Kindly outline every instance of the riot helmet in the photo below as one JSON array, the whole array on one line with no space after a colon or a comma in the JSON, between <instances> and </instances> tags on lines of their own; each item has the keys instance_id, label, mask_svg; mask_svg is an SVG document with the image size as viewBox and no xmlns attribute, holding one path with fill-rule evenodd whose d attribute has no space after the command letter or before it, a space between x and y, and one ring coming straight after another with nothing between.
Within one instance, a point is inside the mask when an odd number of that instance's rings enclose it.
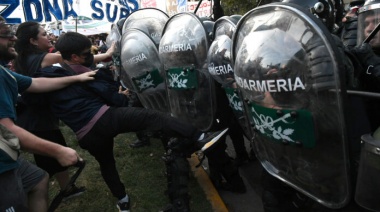
<instances>
[{"instance_id":1,"label":"riot helmet","mask_svg":"<svg viewBox=\"0 0 380 212\"><path fill-rule=\"evenodd\" d=\"M235 24L236 23L242 18L242 15L236 14L232 15L229 17L235 20Z\"/></svg>"},{"instance_id":2,"label":"riot helmet","mask_svg":"<svg viewBox=\"0 0 380 212\"><path fill-rule=\"evenodd\" d=\"M335 23L335 2L340 0L288 0L284 0L281 2L287 3L291 3L299 5L304 7L307 9L320 20L324 23L324 25L331 31L329 32L333 31Z\"/></svg>"},{"instance_id":3,"label":"riot helmet","mask_svg":"<svg viewBox=\"0 0 380 212\"><path fill-rule=\"evenodd\" d=\"M205 20L207 21L202 21L204 27L206 31L209 36L210 40L211 43L213 39L214 39L213 32L213 27L214 29L215 22L213 21Z\"/></svg>"},{"instance_id":4,"label":"riot helmet","mask_svg":"<svg viewBox=\"0 0 380 212\"><path fill-rule=\"evenodd\" d=\"M116 24L120 32L120 35L122 33L122 29L125 21L126 20L125 16L123 19L122 17L119 21L118 20Z\"/></svg>"},{"instance_id":5,"label":"riot helmet","mask_svg":"<svg viewBox=\"0 0 380 212\"><path fill-rule=\"evenodd\" d=\"M357 44L360 45L370 34L375 28L379 22L380 18L380 1L378 0L367 0L361 8L359 8L358 21L358 37ZM372 47L375 50L380 49L380 34L376 32L376 34L369 42L369 43Z\"/></svg>"},{"instance_id":6,"label":"riot helmet","mask_svg":"<svg viewBox=\"0 0 380 212\"><path fill-rule=\"evenodd\" d=\"M205 21L213 21L213 19L212 18L207 16L202 16L204 17L199 17L199 18L202 22Z\"/></svg>"}]
</instances>

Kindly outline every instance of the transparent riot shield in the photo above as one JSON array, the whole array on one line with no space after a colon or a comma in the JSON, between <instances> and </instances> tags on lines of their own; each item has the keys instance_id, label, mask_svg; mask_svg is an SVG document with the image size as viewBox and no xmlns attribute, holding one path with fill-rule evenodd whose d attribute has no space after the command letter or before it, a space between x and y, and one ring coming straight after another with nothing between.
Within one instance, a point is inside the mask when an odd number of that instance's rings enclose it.
<instances>
[{"instance_id":1,"label":"transparent riot shield","mask_svg":"<svg viewBox=\"0 0 380 212\"><path fill-rule=\"evenodd\" d=\"M135 91L144 107L165 112L169 112L169 106L166 93L166 88L164 80L161 75L163 67L162 66L159 58L158 51L154 42L146 33L138 29L129 29L122 35L121 42L121 57L123 72L130 80L132 83Z\"/></svg>"},{"instance_id":2,"label":"transparent riot shield","mask_svg":"<svg viewBox=\"0 0 380 212\"><path fill-rule=\"evenodd\" d=\"M246 137L251 139L253 135L250 128L249 123L245 115L244 110L245 112L243 101L234 79L234 74L231 57L231 51L232 41L230 37L226 35L219 34L212 43L209 49L207 57L208 71L212 78L219 83L220 86L222 87L226 94L231 108L240 125L244 131Z\"/></svg>"},{"instance_id":3,"label":"transparent riot shield","mask_svg":"<svg viewBox=\"0 0 380 212\"><path fill-rule=\"evenodd\" d=\"M162 33L162 31L169 17L166 13L158 9L154 8L142 8L130 14L124 23L122 30L122 34L124 34L128 29L132 28L136 28L141 30L149 35L154 41L154 42L158 48L161 39Z\"/></svg>"},{"instance_id":4,"label":"transparent riot shield","mask_svg":"<svg viewBox=\"0 0 380 212\"><path fill-rule=\"evenodd\" d=\"M106 40L106 44L109 48L111 46L114 41L115 43L115 48L114 52L112 56L112 61L115 68L113 72L114 79L116 80L118 79L124 88L132 89L133 91L133 86L131 81L130 80L125 74L121 65L120 57L121 55L121 35L120 30L116 24L112 24L111 30L109 35L107 36Z\"/></svg>"},{"instance_id":5,"label":"transparent riot shield","mask_svg":"<svg viewBox=\"0 0 380 212\"><path fill-rule=\"evenodd\" d=\"M225 35L229 37L230 38L232 38L234 32L235 32L237 21L238 23L237 19L232 18L228 16L224 16L215 21L215 24L213 30L214 41L218 36L223 35Z\"/></svg>"},{"instance_id":6,"label":"transparent riot shield","mask_svg":"<svg viewBox=\"0 0 380 212\"><path fill-rule=\"evenodd\" d=\"M238 24L233 39L233 54L235 79L245 101L247 110L246 115L251 123L252 129L255 133L254 143L255 153L265 169L271 174L301 192L329 208L340 208L346 205L350 199L351 193L348 165L347 146L344 115L344 89L342 85L343 80L342 59L330 33L324 25L307 11L296 5L290 6L284 3L273 3L256 8L244 15Z\"/></svg>"},{"instance_id":7,"label":"transparent riot shield","mask_svg":"<svg viewBox=\"0 0 380 212\"><path fill-rule=\"evenodd\" d=\"M112 72L115 80L122 78L124 79L124 75L123 77L120 76L121 72L120 55L120 49L121 47L120 42L121 36L120 31L117 26L116 24L112 24L111 30L109 34L106 39L106 44L108 48L111 47L112 44L115 43L115 48L114 52L112 56L112 60L114 67L115 65L115 70ZM130 82L127 82L122 84L127 84L131 87L131 83Z\"/></svg>"},{"instance_id":8,"label":"transparent riot shield","mask_svg":"<svg viewBox=\"0 0 380 212\"><path fill-rule=\"evenodd\" d=\"M380 192L380 181L377 179L380 175L380 140L375 138L370 134L366 134L362 136L362 146L360 162L358 175L355 193L355 201L362 207L372 211L380 211L380 204L379 200Z\"/></svg>"},{"instance_id":9,"label":"transparent riot shield","mask_svg":"<svg viewBox=\"0 0 380 212\"><path fill-rule=\"evenodd\" d=\"M200 129L204 131L208 131L212 127L215 113L215 98L213 94L214 83L208 73L206 64L207 54L210 45L208 35L200 19L195 15L191 13L180 13L171 17L166 23L160 43L159 48L159 54L161 61L164 65L168 96L172 115L192 123Z\"/></svg>"}]
</instances>

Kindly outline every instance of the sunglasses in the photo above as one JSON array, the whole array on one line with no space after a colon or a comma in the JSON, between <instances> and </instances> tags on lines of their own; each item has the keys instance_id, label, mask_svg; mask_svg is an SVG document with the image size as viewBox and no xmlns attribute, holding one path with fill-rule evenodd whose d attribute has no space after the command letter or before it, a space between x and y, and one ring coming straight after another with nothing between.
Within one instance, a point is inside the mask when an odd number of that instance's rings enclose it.
<instances>
[{"instance_id":1,"label":"sunglasses","mask_svg":"<svg viewBox=\"0 0 380 212\"><path fill-rule=\"evenodd\" d=\"M0 38L15 38L15 32L11 30L10 25L6 24L4 21L0 21Z\"/></svg>"},{"instance_id":2,"label":"sunglasses","mask_svg":"<svg viewBox=\"0 0 380 212\"><path fill-rule=\"evenodd\" d=\"M15 37L15 33L10 31L9 32L1 33L0 34L0 38L14 38Z\"/></svg>"}]
</instances>

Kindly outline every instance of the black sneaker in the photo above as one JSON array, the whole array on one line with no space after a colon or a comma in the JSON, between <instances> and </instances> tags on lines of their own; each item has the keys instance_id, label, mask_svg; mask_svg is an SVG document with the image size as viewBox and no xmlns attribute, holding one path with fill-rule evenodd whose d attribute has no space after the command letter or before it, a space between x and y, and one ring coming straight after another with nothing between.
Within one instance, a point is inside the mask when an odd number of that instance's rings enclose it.
<instances>
[{"instance_id":1,"label":"black sneaker","mask_svg":"<svg viewBox=\"0 0 380 212\"><path fill-rule=\"evenodd\" d=\"M221 131L218 131L210 135L204 136L206 137L201 140L197 141L197 146L204 152L210 149L210 147L214 144L227 132L228 128L225 129Z\"/></svg>"},{"instance_id":2,"label":"black sneaker","mask_svg":"<svg viewBox=\"0 0 380 212\"><path fill-rule=\"evenodd\" d=\"M119 202L117 203L117 207L119 210L119 212L130 212L130 198L129 201L125 202Z\"/></svg>"},{"instance_id":3,"label":"black sneaker","mask_svg":"<svg viewBox=\"0 0 380 212\"><path fill-rule=\"evenodd\" d=\"M150 145L150 141L148 140L141 140L137 139L137 140L130 144L129 146L132 148L139 148L144 146L148 146Z\"/></svg>"},{"instance_id":4,"label":"black sneaker","mask_svg":"<svg viewBox=\"0 0 380 212\"><path fill-rule=\"evenodd\" d=\"M84 193L83 192L87 191L86 190L84 186L80 187L78 187L75 185L73 185L69 190L65 192L63 200L64 200L64 201L80 195Z\"/></svg>"}]
</instances>

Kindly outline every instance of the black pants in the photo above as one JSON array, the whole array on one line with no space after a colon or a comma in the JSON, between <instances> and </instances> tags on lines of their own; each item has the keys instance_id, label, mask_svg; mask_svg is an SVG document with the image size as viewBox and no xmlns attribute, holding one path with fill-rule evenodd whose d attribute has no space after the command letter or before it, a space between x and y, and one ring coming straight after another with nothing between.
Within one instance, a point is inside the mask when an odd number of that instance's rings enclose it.
<instances>
[{"instance_id":1,"label":"black pants","mask_svg":"<svg viewBox=\"0 0 380 212\"><path fill-rule=\"evenodd\" d=\"M153 110L143 108L129 107L121 107L119 108L110 108L97 122L90 131L79 142L80 146L84 149L88 150L91 155L93 155L100 165L101 173L106 183L115 197L119 199L123 198L126 194L124 186L120 179L115 163L115 159L113 154L114 138L117 135L121 133L143 131L141 130L156 131L161 131L167 135L174 137L178 137L187 138L195 140L200 136L201 132L192 125L163 113Z\"/></svg>"},{"instance_id":2,"label":"black pants","mask_svg":"<svg viewBox=\"0 0 380 212\"><path fill-rule=\"evenodd\" d=\"M34 153L34 158L37 165L39 167L46 171L48 173L50 177L52 177L57 173L67 170L67 167L64 167L60 165L58 161L54 158L46 156L35 154ZM59 129L55 130L35 131L30 132L37 136L53 142L59 144L63 146L67 146L64 137L62 133Z\"/></svg>"}]
</instances>

